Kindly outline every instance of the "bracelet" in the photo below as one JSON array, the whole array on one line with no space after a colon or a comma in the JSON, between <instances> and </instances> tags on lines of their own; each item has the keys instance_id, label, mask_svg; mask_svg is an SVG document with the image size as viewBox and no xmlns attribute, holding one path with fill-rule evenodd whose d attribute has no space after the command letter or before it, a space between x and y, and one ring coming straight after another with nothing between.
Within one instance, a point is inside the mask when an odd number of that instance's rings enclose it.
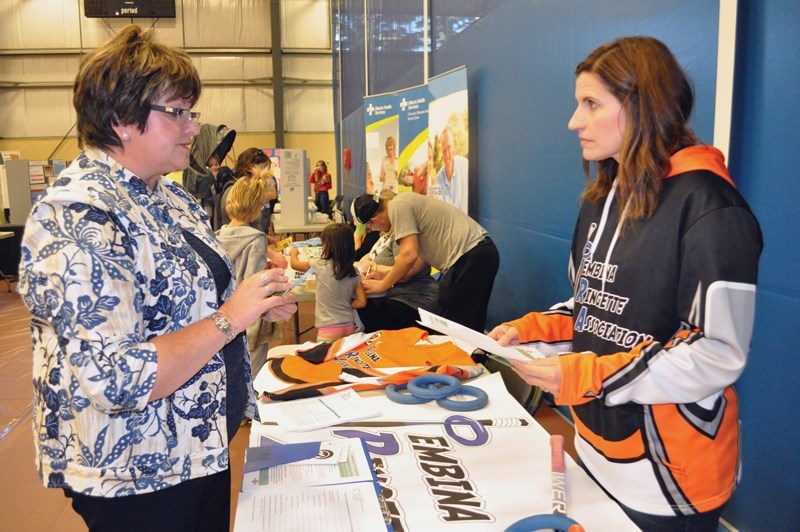
<instances>
[{"instance_id":1,"label":"bracelet","mask_svg":"<svg viewBox=\"0 0 800 532\"><path fill-rule=\"evenodd\" d=\"M218 310L208 317L211 319L219 331L225 335L226 344L232 341L237 335L230 321L222 315Z\"/></svg>"}]
</instances>

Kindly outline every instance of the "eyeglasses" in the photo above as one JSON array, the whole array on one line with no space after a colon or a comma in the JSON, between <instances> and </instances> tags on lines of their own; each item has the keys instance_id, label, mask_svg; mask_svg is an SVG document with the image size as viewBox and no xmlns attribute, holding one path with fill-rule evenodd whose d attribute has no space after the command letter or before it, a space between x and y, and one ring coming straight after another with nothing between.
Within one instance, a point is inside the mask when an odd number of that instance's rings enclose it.
<instances>
[{"instance_id":1,"label":"eyeglasses","mask_svg":"<svg viewBox=\"0 0 800 532\"><path fill-rule=\"evenodd\" d=\"M189 121L199 122L201 114L198 112L193 112L188 109L178 108L153 104L149 104L150 109L170 114L176 121L182 124L185 124Z\"/></svg>"}]
</instances>

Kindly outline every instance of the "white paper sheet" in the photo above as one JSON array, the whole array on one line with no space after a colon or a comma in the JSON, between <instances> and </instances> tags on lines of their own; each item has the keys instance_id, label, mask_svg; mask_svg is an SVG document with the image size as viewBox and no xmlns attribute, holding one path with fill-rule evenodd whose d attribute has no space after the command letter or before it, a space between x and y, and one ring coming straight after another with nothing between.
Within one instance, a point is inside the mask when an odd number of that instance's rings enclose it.
<instances>
[{"instance_id":1,"label":"white paper sheet","mask_svg":"<svg viewBox=\"0 0 800 532\"><path fill-rule=\"evenodd\" d=\"M296 487L283 487L278 490L262 490L239 493L234 528L236 532L267 531L322 532L380 531L387 529L373 482L362 482L332 486Z\"/></svg>"},{"instance_id":2,"label":"white paper sheet","mask_svg":"<svg viewBox=\"0 0 800 532\"><path fill-rule=\"evenodd\" d=\"M307 431L337 425L342 423L364 419L380 415L380 410L372 408L355 390L350 389L344 391L319 397L272 403L258 402L259 414L262 421L276 421L281 429L287 431Z\"/></svg>"},{"instance_id":3,"label":"white paper sheet","mask_svg":"<svg viewBox=\"0 0 800 532\"><path fill-rule=\"evenodd\" d=\"M516 346L502 346L493 339L486 335L478 332L452 321L420 308L419 309L420 318L419 323L428 328L435 330L476 348L505 359L512 360L528 361L534 358L544 358L544 356L534 348L529 346L524 347Z\"/></svg>"}]
</instances>

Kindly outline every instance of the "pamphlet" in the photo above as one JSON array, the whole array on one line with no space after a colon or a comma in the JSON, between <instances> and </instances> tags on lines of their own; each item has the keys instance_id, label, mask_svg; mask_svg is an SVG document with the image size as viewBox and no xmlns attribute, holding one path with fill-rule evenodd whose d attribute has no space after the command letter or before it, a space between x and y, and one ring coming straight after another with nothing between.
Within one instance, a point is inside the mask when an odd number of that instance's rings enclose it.
<instances>
[{"instance_id":1,"label":"pamphlet","mask_svg":"<svg viewBox=\"0 0 800 532\"><path fill-rule=\"evenodd\" d=\"M373 472L372 461L364 441L359 438L344 438L333 440L278 444L246 448L242 488L238 499L234 529L238 531L273 530L323 530L327 531L384 530L390 529L381 495L381 489Z\"/></svg>"},{"instance_id":2,"label":"pamphlet","mask_svg":"<svg viewBox=\"0 0 800 532\"><path fill-rule=\"evenodd\" d=\"M360 438L344 438L335 440L268 445L260 447L248 447L245 451L245 456L242 491L249 491L274 487L325 485L369 481L373 481L371 460Z\"/></svg>"},{"instance_id":3,"label":"pamphlet","mask_svg":"<svg viewBox=\"0 0 800 532\"><path fill-rule=\"evenodd\" d=\"M533 347L511 346L502 346L493 339L486 335L423 309L419 308L420 319L418 323L430 329L438 331L475 348L481 349L485 352L498 358L509 360L529 361L535 358L544 358L545 356Z\"/></svg>"},{"instance_id":4,"label":"pamphlet","mask_svg":"<svg viewBox=\"0 0 800 532\"><path fill-rule=\"evenodd\" d=\"M258 407L261 420L266 422L275 421L281 429L288 431L308 431L352 421L374 417L380 415L380 411L373 407L352 389L348 389L333 394L303 399L270 403L259 402Z\"/></svg>"}]
</instances>

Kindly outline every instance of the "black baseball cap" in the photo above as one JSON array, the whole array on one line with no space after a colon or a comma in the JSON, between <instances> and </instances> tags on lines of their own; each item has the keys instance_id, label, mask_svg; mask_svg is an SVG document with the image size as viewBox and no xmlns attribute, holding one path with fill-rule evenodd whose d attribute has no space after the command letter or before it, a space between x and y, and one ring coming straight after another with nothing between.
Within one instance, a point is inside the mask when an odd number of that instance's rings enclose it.
<instances>
[{"instance_id":1,"label":"black baseball cap","mask_svg":"<svg viewBox=\"0 0 800 532\"><path fill-rule=\"evenodd\" d=\"M357 224L364 225L370 221L375 215L379 209L380 205L380 200L378 195L362 194L353 201L353 208L352 213Z\"/></svg>"}]
</instances>

